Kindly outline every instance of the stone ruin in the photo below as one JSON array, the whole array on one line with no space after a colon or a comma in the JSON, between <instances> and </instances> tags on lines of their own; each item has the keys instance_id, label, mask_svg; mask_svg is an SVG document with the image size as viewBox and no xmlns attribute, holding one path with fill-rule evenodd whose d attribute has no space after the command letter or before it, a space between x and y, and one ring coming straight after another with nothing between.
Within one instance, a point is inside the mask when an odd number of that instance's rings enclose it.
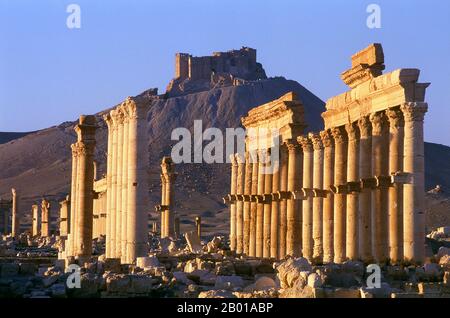
<instances>
[{"instance_id":1,"label":"stone ruin","mask_svg":"<svg viewBox=\"0 0 450 318\"><path fill-rule=\"evenodd\" d=\"M195 57L186 53L177 53L175 57L175 77L169 84L167 88L167 93L171 96L175 96L184 91L189 87L189 91L193 91L208 88L227 85L239 85L247 81L251 81L268 78L261 64L257 62L256 55L256 50L248 47L243 47L239 50L233 50L226 52L213 52L212 56Z\"/></svg>"},{"instance_id":2,"label":"stone ruin","mask_svg":"<svg viewBox=\"0 0 450 318\"><path fill-rule=\"evenodd\" d=\"M241 121L246 129L275 128L279 130L279 170L273 174L264 172L266 152L278 150L269 136L257 136L260 144L248 139L245 156L237 154L232 164L231 192L226 199L230 204L230 248L237 253L257 257L281 259L288 255L304 257L310 261L329 263L342 263L347 260L383 263L389 260L394 263L406 262L423 263L425 259L424 159L423 120L428 107L424 100L427 83L418 83L419 69L400 69L383 75L384 59L381 45L374 44L352 56L352 68L342 73L341 78L352 90L328 99L323 117L325 125L324 131L304 135L303 131L307 124L304 120L302 102L291 92L277 100L252 109Z\"/></svg>"},{"instance_id":3,"label":"stone ruin","mask_svg":"<svg viewBox=\"0 0 450 318\"><path fill-rule=\"evenodd\" d=\"M423 151L423 118L428 106L424 101L426 84L418 83L419 70L403 68L383 75L384 59L381 45L375 44L352 56L352 68L341 75L351 90L328 100L324 114L325 130L306 135L302 101L293 93L288 93L276 100L252 109L242 120L243 127L257 131L257 140L247 137L245 154L232 155L230 194L223 199L230 205L230 228L229 245L225 237L212 237L202 242L201 217L195 217L196 230L180 235L180 220L174 209L174 182L176 175L171 157L164 157L161 164L162 202L156 207L161 216L159 237L156 222L148 232L147 190L148 150L145 130L147 107L136 98L129 98L102 117L108 126L107 178L97 179L94 158L96 120L94 116L81 116L76 128L77 140L72 146L72 174L71 193L60 204L59 237L52 236L49 227L50 203L42 199L40 216L38 204L33 206L31 235L19 232L18 192L12 191L12 200L0 200L4 231L13 235L2 236L0 255L13 262L0 261L0 294L16 297L236 297L240 298L279 297L327 298L410 297L448 297L450 293L450 248L440 247L432 257L425 257ZM372 289L364 282L368 275L364 266L376 262L382 269L381 285ZM81 266L81 289L70 289L66 284L69 273L64 272L72 263ZM434 238L450 239L449 229L443 228L429 234ZM273 163L265 160L279 150L276 169L269 174L267 168ZM266 131L278 130L277 139Z\"/></svg>"}]
</instances>

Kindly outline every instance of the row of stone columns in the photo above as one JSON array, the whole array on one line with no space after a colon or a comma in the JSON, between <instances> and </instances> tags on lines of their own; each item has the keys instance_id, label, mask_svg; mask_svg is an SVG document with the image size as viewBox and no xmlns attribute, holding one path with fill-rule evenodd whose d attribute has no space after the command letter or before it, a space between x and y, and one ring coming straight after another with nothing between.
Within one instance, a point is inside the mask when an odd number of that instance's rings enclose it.
<instances>
[{"instance_id":1,"label":"row of stone columns","mask_svg":"<svg viewBox=\"0 0 450 318\"><path fill-rule=\"evenodd\" d=\"M301 136L296 140L289 140L280 147L279 168L275 173L264 173L265 149L245 156L235 155L232 159L231 193L226 199L230 204L231 217L230 246L236 253L265 258L281 258L287 255L301 256L320 262L343 262L347 259L384 262L388 260L395 263L403 260L419 262L424 260L424 205L423 116L427 109L426 103L406 103L400 106L368 115L344 126L333 127L318 134L311 133L307 136ZM259 160L247 160L252 156Z\"/></svg>"},{"instance_id":2,"label":"row of stone columns","mask_svg":"<svg viewBox=\"0 0 450 318\"><path fill-rule=\"evenodd\" d=\"M146 255L148 217L146 208L147 184L148 151L147 147L146 116L145 106L137 103L129 97L125 102L105 115L104 119L108 126L107 188L106 211L107 215L106 226L106 257L111 258L120 258L123 263L133 263L137 257Z\"/></svg>"}]
</instances>

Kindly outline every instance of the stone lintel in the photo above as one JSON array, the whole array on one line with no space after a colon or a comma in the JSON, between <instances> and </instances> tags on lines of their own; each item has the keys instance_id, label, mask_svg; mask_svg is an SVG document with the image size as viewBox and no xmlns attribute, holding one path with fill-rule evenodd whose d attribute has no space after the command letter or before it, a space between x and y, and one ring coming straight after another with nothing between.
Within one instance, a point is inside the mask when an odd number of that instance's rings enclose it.
<instances>
[{"instance_id":1,"label":"stone lintel","mask_svg":"<svg viewBox=\"0 0 450 318\"><path fill-rule=\"evenodd\" d=\"M258 142L249 137L247 141L248 150L253 149L266 149L271 147L274 142L272 133L274 130L279 132L280 136L280 144L288 139L293 139L303 132L306 125L304 119L304 110L303 105L294 92L290 92L277 99L268 103L261 105L250 110L247 115L241 119L242 125L248 130L250 134L254 133Z\"/></svg>"},{"instance_id":2,"label":"stone lintel","mask_svg":"<svg viewBox=\"0 0 450 318\"><path fill-rule=\"evenodd\" d=\"M381 75L383 70L385 69L384 62L384 55L382 47L380 43L375 43L370 45L364 49L358 52L351 57L352 63L352 68L342 73L341 78L349 87L354 88L363 83Z\"/></svg>"},{"instance_id":3,"label":"stone lintel","mask_svg":"<svg viewBox=\"0 0 450 318\"><path fill-rule=\"evenodd\" d=\"M418 69L399 69L389 73L385 74L366 82L351 90L328 99L326 105L326 111L322 114L325 124L325 129L341 126L357 120L361 117L380 111L399 106L407 102L423 102L425 98L425 90L429 85L429 83L417 83L420 72Z\"/></svg>"}]
</instances>

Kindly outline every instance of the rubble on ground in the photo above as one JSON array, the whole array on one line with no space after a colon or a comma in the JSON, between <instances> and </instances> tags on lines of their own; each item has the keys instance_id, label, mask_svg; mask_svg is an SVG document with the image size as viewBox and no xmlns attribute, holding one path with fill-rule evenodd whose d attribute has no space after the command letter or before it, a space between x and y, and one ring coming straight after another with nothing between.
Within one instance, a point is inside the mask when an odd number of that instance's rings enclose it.
<instances>
[{"instance_id":1,"label":"rubble on ground","mask_svg":"<svg viewBox=\"0 0 450 318\"><path fill-rule=\"evenodd\" d=\"M312 264L305 258L288 258L278 261L238 256L230 251L223 237L212 237L203 243L194 232L189 232L181 239L167 238L161 239L150 232L148 256L137 258L136 264L121 264L120 259L107 259L104 254L104 237L92 241L95 254L90 261L74 267L68 263L78 264L78 259L72 259L67 263L57 257L65 242L61 238L54 236L43 238L23 234L15 240L10 236L2 236L0 243L0 296L5 297L42 298L103 297L176 297L199 298L355 298L450 297L450 248L443 246L423 266L403 265L382 265L379 286L368 286L368 279L371 273L362 262L348 261L342 264ZM438 233L446 233L446 229L437 229Z\"/></svg>"}]
</instances>

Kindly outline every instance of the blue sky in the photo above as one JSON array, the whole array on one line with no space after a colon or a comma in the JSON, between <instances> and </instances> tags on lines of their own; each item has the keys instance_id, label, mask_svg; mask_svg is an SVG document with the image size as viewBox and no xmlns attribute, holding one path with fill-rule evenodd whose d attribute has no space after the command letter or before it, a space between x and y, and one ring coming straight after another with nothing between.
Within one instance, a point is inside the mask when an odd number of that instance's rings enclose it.
<instances>
[{"instance_id":1,"label":"blue sky","mask_svg":"<svg viewBox=\"0 0 450 318\"><path fill-rule=\"evenodd\" d=\"M128 96L135 95L150 87L158 87L162 93L174 72L174 53L187 52L196 55L207 55L214 51L221 51L248 46L258 49L258 58L269 76L281 76L298 81L324 100L348 89L340 79L340 73L350 67L350 55L373 42L381 42L384 48L386 71L408 67L421 69L420 82L432 82L426 93L430 111L426 117L425 139L429 141L450 145L450 1L381 0L251 1L174 0L155 1L133 0L0 0L0 131L27 131L41 129L77 118L80 113L94 113L116 104ZM66 8L71 2L81 6L81 29L68 29ZM381 6L381 29L368 29L366 8L371 2Z\"/></svg>"}]
</instances>

